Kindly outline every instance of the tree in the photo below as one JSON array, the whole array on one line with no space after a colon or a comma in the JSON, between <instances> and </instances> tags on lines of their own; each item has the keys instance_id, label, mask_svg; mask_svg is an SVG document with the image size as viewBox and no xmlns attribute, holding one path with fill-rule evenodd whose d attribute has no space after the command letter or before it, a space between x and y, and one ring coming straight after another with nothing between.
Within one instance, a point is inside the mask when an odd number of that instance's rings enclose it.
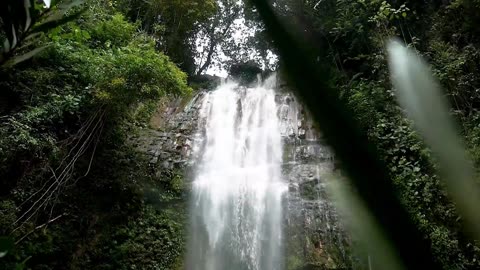
<instances>
[{"instance_id":1,"label":"tree","mask_svg":"<svg viewBox=\"0 0 480 270\"><path fill-rule=\"evenodd\" d=\"M242 6L241 2L233 0L219 0L216 14L204 23L199 25L201 29L196 38L197 47L198 46L202 49L199 53L199 66L196 73L199 75L209 68L215 55L218 54L218 46L221 46L230 35L230 39L233 34L232 32L235 20L239 19L241 15Z\"/></svg>"},{"instance_id":2,"label":"tree","mask_svg":"<svg viewBox=\"0 0 480 270\"><path fill-rule=\"evenodd\" d=\"M147 1L119 0L120 7L128 16L132 21L141 21L142 29L156 38L157 48L166 54L184 70L189 74L193 74L195 69L194 56L196 50L195 45L191 40L197 33L201 29L201 25L210 19L216 11L217 7L215 0L157 0Z\"/></svg>"},{"instance_id":3,"label":"tree","mask_svg":"<svg viewBox=\"0 0 480 270\"><path fill-rule=\"evenodd\" d=\"M262 22L257 15L255 10L248 1L222 0L217 0L218 8L216 14L206 22L201 25L201 29L195 38L196 47L198 48L196 59L198 76L214 66L223 70L229 70L230 66L240 63L253 62L264 69L273 69L276 63L276 57L273 51L273 47L266 33Z\"/></svg>"}]
</instances>

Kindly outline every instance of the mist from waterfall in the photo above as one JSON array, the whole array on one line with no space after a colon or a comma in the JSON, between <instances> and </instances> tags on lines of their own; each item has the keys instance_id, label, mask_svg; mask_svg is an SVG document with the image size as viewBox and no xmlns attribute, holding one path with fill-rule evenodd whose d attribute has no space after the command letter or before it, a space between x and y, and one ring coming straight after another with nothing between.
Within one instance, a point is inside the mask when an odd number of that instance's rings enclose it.
<instances>
[{"instance_id":1,"label":"mist from waterfall","mask_svg":"<svg viewBox=\"0 0 480 270\"><path fill-rule=\"evenodd\" d=\"M188 249L187 270L283 270L282 228L283 224L282 198L287 190L287 185L282 179L281 171L282 155L282 139L280 130L279 107L275 100L275 93L268 81L262 85L251 88L240 87L237 83L225 83L213 91L205 93L200 111L197 147L197 165L193 184L190 237Z\"/></svg>"}]
</instances>

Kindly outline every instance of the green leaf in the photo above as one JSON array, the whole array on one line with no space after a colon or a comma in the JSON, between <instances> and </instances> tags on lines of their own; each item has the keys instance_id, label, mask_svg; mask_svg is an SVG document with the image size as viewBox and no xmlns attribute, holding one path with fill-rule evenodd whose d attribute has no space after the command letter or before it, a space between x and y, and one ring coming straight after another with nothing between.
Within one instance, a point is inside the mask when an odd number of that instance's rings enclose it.
<instances>
[{"instance_id":1,"label":"green leaf","mask_svg":"<svg viewBox=\"0 0 480 270\"><path fill-rule=\"evenodd\" d=\"M0 258L2 258L6 256L14 247L14 240L9 237L2 236L1 238L0 236Z\"/></svg>"},{"instance_id":2,"label":"green leaf","mask_svg":"<svg viewBox=\"0 0 480 270\"><path fill-rule=\"evenodd\" d=\"M15 269L18 270L22 270L26 268L26 262L32 257L27 257L23 262L16 264L16 265Z\"/></svg>"},{"instance_id":3,"label":"green leaf","mask_svg":"<svg viewBox=\"0 0 480 270\"><path fill-rule=\"evenodd\" d=\"M405 18L407 17L407 13L406 12L402 12L402 17Z\"/></svg>"},{"instance_id":4,"label":"green leaf","mask_svg":"<svg viewBox=\"0 0 480 270\"><path fill-rule=\"evenodd\" d=\"M41 32L46 32L59 26L67 23L78 18L85 10L86 9L82 9L82 10L71 14L67 16L60 17L59 14L52 15L51 19L47 19L47 21L42 24L36 26L32 29L32 33Z\"/></svg>"},{"instance_id":5,"label":"green leaf","mask_svg":"<svg viewBox=\"0 0 480 270\"><path fill-rule=\"evenodd\" d=\"M21 55L14 57L11 59L6 63L5 62L5 66L13 66L30 59L50 46L51 45L49 45L41 47L37 48L36 48L22 55Z\"/></svg>"},{"instance_id":6,"label":"green leaf","mask_svg":"<svg viewBox=\"0 0 480 270\"><path fill-rule=\"evenodd\" d=\"M42 33L34 33L32 34L31 34L25 37L24 39L25 41L28 40L34 39L40 37Z\"/></svg>"},{"instance_id":7,"label":"green leaf","mask_svg":"<svg viewBox=\"0 0 480 270\"><path fill-rule=\"evenodd\" d=\"M459 211L465 218L472 231L480 238L480 217L478 213L478 205L480 205L480 191L475 181L475 175L464 149L463 143L457 132L457 127L450 114L449 104L426 62L413 50L406 48L400 41L392 40L388 45L390 70L393 83L397 91L397 98L400 104L405 110L406 114L414 123L416 128L433 152L437 156L443 178L450 195L456 203Z\"/></svg>"}]
</instances>

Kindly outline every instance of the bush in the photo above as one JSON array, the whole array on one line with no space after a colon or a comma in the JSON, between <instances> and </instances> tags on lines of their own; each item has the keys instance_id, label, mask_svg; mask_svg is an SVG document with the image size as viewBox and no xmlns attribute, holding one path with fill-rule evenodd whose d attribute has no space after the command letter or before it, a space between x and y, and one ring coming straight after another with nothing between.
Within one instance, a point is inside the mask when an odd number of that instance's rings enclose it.
<instances>
[{"instance_id":1,"label":"bush","mask_svg":"<svg viewBox=\"0 0 480 270\"><path fill-rule=\"evenodd\" d=\"M122 47L128 45L135 33L139 25L132 24L125 20L125 18L121 13L117 13L112 16L110 20L102 21L98 24L94 25L90 35L91 35L94 44L106 47Z\"/></svg>"},{"instance_id":2,"label":"bush","mask_svg":"<svg viewBox=\"0 0 480 270\"><path fill-rule=\"evenodd\" d=\"M164 54L156 50L154 39L137 30L139 26L127 21L111 7L104 9L94 7L78 20L51 31L41 40L52 45L31 62L15 66L0 83L2 89L8 89L17 100L0 120L0 234L11 234L15 220L29 208L38 197L27 198L51 180L52 172L71 161L61 162L75 148L73 164L67 171L68 183L52 190L51 200L42 205L32 219L12 234L15 240L22 239L14 253L1 262L0 268L13 266L31 256L25 265L34 269L114 269L133 269L137 264L140 269L170 269L183 251L183 214L159 212L143 203L142 185L153 182L147 162L126 146L126 137L135 132L137 126L145 126L157 103L163 97L186 95L191 91L187 84L187 76ZM87 128L84 137L82 128L92 119L101 123L98 134ZM94 142L78 152L74 145L82 145L91 133ZM66 214L53 223L39 229L35 228L62 213ZM178 192L179 179L168 181L172 188L171 194ZM117 244L112 244L112 239L118 239ZM165 256L158 256L158 252L164 252Z\"/></svg>"}]
</instances>

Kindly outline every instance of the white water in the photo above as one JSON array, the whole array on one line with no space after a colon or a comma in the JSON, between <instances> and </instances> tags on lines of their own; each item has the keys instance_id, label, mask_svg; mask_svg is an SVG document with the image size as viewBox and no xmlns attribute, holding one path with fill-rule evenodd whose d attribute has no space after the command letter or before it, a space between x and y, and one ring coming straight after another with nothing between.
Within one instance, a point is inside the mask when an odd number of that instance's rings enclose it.
<instances>
[{"instance_id":1,"label":"white water","mask_svg":"<svg viewBox=\"0 0 480 270\"><path fill-rule=\"evenodd\" d=\"M193 188L190 239L187 266L187 270L279 270L283 269L282 238L282 197L287 189L287 184L282 181L281 171L282 153L282 142L278 112L278 107L275 101L275 92L267 85L251 88L240 88L237 84L228 83L222 85L216 90L205 95L200 113L199 128L199 135L202 139L198 145L200 153Z\"/></svg>"}]
</instances>

